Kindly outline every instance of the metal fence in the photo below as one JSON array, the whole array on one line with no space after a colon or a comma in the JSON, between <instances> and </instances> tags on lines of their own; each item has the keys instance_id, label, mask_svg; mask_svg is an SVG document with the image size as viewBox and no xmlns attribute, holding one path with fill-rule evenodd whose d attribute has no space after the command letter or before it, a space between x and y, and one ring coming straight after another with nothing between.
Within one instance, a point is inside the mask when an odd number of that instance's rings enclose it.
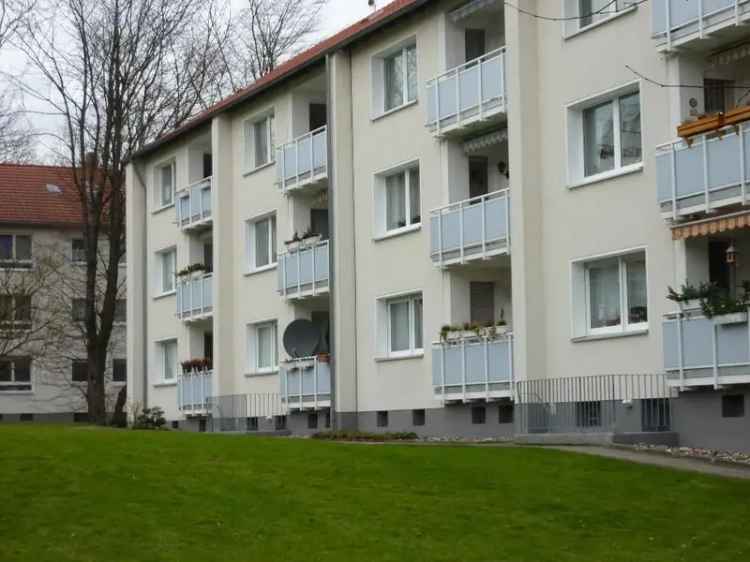
<instances>
[{"instance_id":1,"label":"metal fence","mask_svg":"<svg viewBox=\"0 0 750 562\"><path fill-rule=\"evenodd\" d=\"M248 394L227 395L209 398L208 405L209 417L208 430L212 432L249 432L263 430L286 430L286 421L287 409L279 393L255 393Z\"/></svg>"},{"instance_id":2,"label":"metal fence","mask_svg":"<svg viewBox=\"0 0 750 562\"><path fill-rule=\"evenodd\" d=\"M671 431L671 405L672 391L667 384L666 376L658 374L619 374L531 380L516 382L516 400L515 430L516 434L545 433L626 433Z\"/></svg>"}]
</instances>

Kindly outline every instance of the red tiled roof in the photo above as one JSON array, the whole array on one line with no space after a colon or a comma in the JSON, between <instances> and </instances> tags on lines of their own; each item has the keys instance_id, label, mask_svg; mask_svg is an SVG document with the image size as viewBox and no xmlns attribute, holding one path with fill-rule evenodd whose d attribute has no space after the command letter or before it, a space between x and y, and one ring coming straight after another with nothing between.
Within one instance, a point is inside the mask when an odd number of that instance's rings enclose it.
<instances>
[{"instance_id":1,"label":"red tiled roof","mask_svg":"<svg viewBox=\"0 0 750 562\"><path fill-rule=\"evenodd\" d=\"M333 35L290 59L248 86L223 99L197 115L174 130L164 135L138 152L135 156L141 156L193 129L207 122L214 116L233 107L297 72L321 60L328 54L377 29L386 23L426 3L430 0L394 0L381 9Z\"/></svg>"},{"instance_id":2,"label":"red tiled roof","mask_svg":"<svg viewBox=\"0 0 750 562\"><path fill-rule=\"evenodd\" d=\"M53 166L6 164L0 163L0 224L54 226L65 228L78 227L81 223L81 206L77 191L74 186L71 168ZM59 187L59 192L52 188L47 185Z\"/></svg>"}]
</instances>

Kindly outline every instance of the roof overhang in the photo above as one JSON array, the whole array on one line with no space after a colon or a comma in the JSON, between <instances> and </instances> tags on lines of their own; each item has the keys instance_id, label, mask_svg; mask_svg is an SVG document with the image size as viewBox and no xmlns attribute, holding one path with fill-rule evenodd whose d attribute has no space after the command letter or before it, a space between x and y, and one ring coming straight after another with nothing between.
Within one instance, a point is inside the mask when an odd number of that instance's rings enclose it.
<instances>
[{"instance_id":1,"label":"roof overhang","mask_svg":"<svg viewBox=\"0 0 750 562\"><path fill-rule=\"evenodd\" d=\"M684 240L702 237L740 230L750 229L750 211L745 211L738 212L713 218L700 220L682 224L678 224L671 227L673 240Z\"/></svg>"}]
</instances>

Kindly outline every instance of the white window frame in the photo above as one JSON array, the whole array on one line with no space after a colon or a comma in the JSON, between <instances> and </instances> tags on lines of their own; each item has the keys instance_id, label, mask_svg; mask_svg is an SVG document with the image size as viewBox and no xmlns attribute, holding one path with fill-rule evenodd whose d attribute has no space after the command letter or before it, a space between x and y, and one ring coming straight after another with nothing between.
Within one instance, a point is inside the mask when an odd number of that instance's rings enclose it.
<instances>
[{"instance_id":1,"label":"white window frame","mask_svg":"<svg viewBox=\"0 0 750 562\"><path fill-rule=\"evenodd\" d=\"M376 358L381 360L420 357L424 355L424 329L425 325L423 292L419 290L393 295L383 296L376 300L377 311L376 316L378 324L376 332L377 338L376 347L378 351ZM392 350L391 331L391 306L408 302L409 318L409 348L405 350ZM416 301L421 301L422 305L421 336L421 346L417 346L417 341L415 305Z\"/></svg>"},{"instance_id":2,"label":"white window frame","mask_svg":"<svg viewBox=\"0 0 750 562\"><path fill-rule=\"evenodd\" d=\"M0 390L0 395L23 394L30 394L34 392L34 361L32 357L19 355L8 356L0 359L11 363L11 380L9 381L0 382L0 389L4 386L11 386L28 385L30 389L24 390ZM29 381L16 381L16 359L29 359Z\"/></svg>"},{"instance_id":3,"label":"white window frame","mask_svg":"<svg viewBox=\"0 0 750 562\"><path fill-rule=\"evenodd\" d=\"M155 283L155 294L156 298L172 295L176 293L177 285L176 272L177 274L177 252L176 247L165 248L156 252L156 259L157 263L155 269L156 276ZM171 290L165 290L164 283L164 268L166 256L172 254L173 256L174 268L174 277Z\"/></svg>"},{"instance_id":4,"label":"white window frame","mask_svg":"<svg viewBox=\"0 0 750 562\"><path fill-rule=\"evenodd\" d=\"M247 271L251 274L266 271L276 268L278 264L278 228L277 213L273 211L252 218L246 221L246 232L247 246L246 250L247 266ZM265 221L271 221L275 233L275 237L269 232L268 250L269 254L269 263L261 266L256 265L257 259L255 243L257 225ZM276 247L273 246L276 241Z\"/></svg>"},{"instance_id":5,"label":"white window frame","mask_svg":"<svg viewBox=\"0 0 750 562\"><path fill-rule=\"evenodd\" d=\"M418 103L420 86L419 73L419 62L418 57L419 53L416 36L412 36L375 55L371 58L372 104L372 120L377 119ZM386 110L386 101L387 97L386 86L385 61L400 53L404 59L402 79L404 98L401 104ZM417 59L414 99L409 100L407 52L413 48Z\"/></svg>"},{"instance_id":6,"label":"white window frame","mask_svg":"<svg viewBox=\"0 0 750 562\"><path fill-rule=\"evenodd\" d=\"M33 238L32 234L22 233L18 233L0 232L0 235L11 237L11 251L12 257L8 260L0 260L0 269L12 269L27 270L33 268L34 263ZM29 238L30 246L30 259L17 259L17 239L19 236Z\"/></svg>"},{"instance_id":7,"label":"white window frame","mask_svg":"<svg viewBox=\"0 0 750 562\"><path fill-rule=\"evenodd\" d=\"M275 113L274 109L268 109L259 114L243 120L243 141L244 155L243 153L245 174L249 174L275 164L276 157L275 142L275 133L274 129L275 121ZM260 164L256 162L255 131L255 126L264 121L267 121L266 141L268 152L268 158L266 162Z\"/></svg>"},{"instance_id":8,"label":"white window frame","mask_svg":"<svg viewBox=\"0 0 750 562\"><path fill-rule=\"evenodd\" d=\"M579 187L643 170L644 165L643 154L644 147L643 118L644 111L643 96L640 80L636 80L580 100L576 100L566 106L567 154L567 180L569 188ZM614 150L615 165L613 169L585 177L585 162L584 125L583 114L585 110L601 105L608 102L613 104ZM619 99L638 93L639 97L641 138L641 161L622 166Z\"/></svg>"},{"instance_id":9,"label":"white window frame","mask_svg":"<svg viewBox=\"0 0 750 562\"><path fill-rule=\"evenodd\" d=\"M0 331L13 327L14 330L19 331L27 331L31 329L33 325L33 295L15 294L0 294L0 298L8 299L10 306L10 313L11 317L9 321L3 321L0 318ZM27 320L17 318L19 308L18 303L19 298L29 298L29 319Z\"/></svg>"},{"instance_id":10,"label":"white window frame","mask_svg":"<svg viewBox=\"0 0 750 562\"><path fill-rule=\"evenodd\" d=\"M174 207L176 199L177 183L177 173L176 158L171 158L158 164L154 168L154 198L153 202L154 206L154 212L158 212L169 208ZM166 167L171 167L172 171L172 180L171 201L168 203L163 203L162 196L161 171Z\"/></svg>"},{"instance_id":11,"label":"white window frame","mask_svg":"<svg viewBox=\"0 0 750 562\"><path fill-rule=\"evenodd\" d=\"M278 320L266 320L264 321L256 322L248 325L248 375L265 375L274 374L279 371ZM272 328L274 341L272 366L259 366L260 355L259 351L260 345L259 339L260 329Z\"/></svg>"},{"instance_id":12,"label":"white window frame","mask_svg":"<svg viewBox=\"0 0 750 562\"><path fill-rule=\"evenodd\" d=\"M82 265L86 263L85 246L85 240L81 238L72 238L71 241L71 262L76 265ZM81 242L83 245L83 247L77 250L74 246L76 242ZM82 260L80 255L77 255L77 252L83 255Z\"/></svg>"},{"instance_id":13,"label":"white window frame","mask_svg":"<svg viewBox=\"0 0 750 562\"><path fill-rule=\"evenodd\" d=\"M606 337L637 334L648 332L652 309L650 301L649 289L650 285L648 261L648 253L646 247L640 247L578 259L571 262L571 327L573 340L580 339ZM617 260L619 269L619 287L620 325L608 327L591 328L590 267L599 262ZM646 306L648 319L646 322L630 323L628 317L629 309L627 279L627 263L637 258L643 258L646 265Z\"/></svg>"},{"instance_id":14,"label":"white window frame","mask_svg":"<svg viewBox=\"0 0 750 562\"><path fill-rule=\"evenodd\" d=\"M595 17L591 23L583 26L580 25L580 0L561 0L564 19L562 23L563 35L564 39L569 39L587 31L594 29L615 19L635 11L639 7L635 0L617 0L617 4L606 8L604 12L614 12L612 13L604 13L599 17Z\"/></svg>"},{"instance_id":15,"label":"white window frame","mask_svg":"<svg viewBox=\"0 0 750 562\"><path fill-rule=\"evenodd\" d=\"M375 212L374 223L375 228L374 237L377 240L399 235L420 229L424 218L422 206L422 172L419 159L415 159L375 173L374 182L374 207ZM387 178L398 174L405 174L405 212L406 222L405 226L388 230L387 217ZM416 168L419 173L419 184L417 188L419 192L419 222L411 222L412 213L411 204L411 177L409 172Z\"/></svg>"},{"instance_id":16,"label":"white window frame","mask_svg":"<svg viewBox=\"0 0 750 562\"><path fill-rule=\"evenodd\" d=\"M156 355L158 370L158 377L157 384L163 384L167 385L176 384L179 375L178 342L178 338L166 338L155 342L156 346ZM173 378L166 378L166 361L167 357L166 350L169 345L174 345L175 354L174 355L174 374Z\"/></svg>"}]
</instances>

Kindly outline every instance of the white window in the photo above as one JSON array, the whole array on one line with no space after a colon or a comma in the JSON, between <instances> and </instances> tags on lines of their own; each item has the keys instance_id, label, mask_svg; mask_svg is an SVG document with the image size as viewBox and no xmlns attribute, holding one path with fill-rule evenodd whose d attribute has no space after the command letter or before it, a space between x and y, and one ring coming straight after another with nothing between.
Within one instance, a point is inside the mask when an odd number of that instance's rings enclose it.
<instances>
[{"instance_id":1,"label":"white window","mask_svg":"<svg viewBox=\"0 0 750 562\"><path fill-rule=\"evenodd\" d=\"M417 100L418 85L417 68L417 53L416 44L412 41L411 43L388 51L375 57L373 61L373 75L375 114L381 114L394 110Z\"/></svg>"},{"instance_id":2,"label":"white window","mask_svg":"<svg viewBox=\"0 0 750 562\"><path fill-rule=\"evenodd\" d=\"M252 220L248 222L248 248L249 270L252 271L262 270L276 265L277 261L277 252L276 219L274 214L263 218Z\"/></svg>"},{"instance_id":3,"label":"white window","mask_svg":"<svg viewBox=\"0 0 750 562\"><path fill-rule=\"evenodd\" d=\"M32 390L31 371L31 358L27 357L2 357L0 360L0 392L27 392Z\"/></svg>"},{"instance_id":4,"label":"white window","mask_svg":"<svg viewBox=\"0 0 750 562\"><path fill-rule=\"evenodd\" d=\"M637 6L636 0L564 0L565 11L564 14L566 19L564 21L566 35L571 35L601 22L606 21L629 12Z\"/></svg>"},{"instance_id":5,"label":"white window","mask_svg":"<svg viewBox=\"0 0 750 562\"><path fill-rule=\"evenodd\" d=\"M174 204L174 196L176 188L176 164L174 160L165 164L158 166L155 171L155 185L154 196L155 208L159 209L170 206Z\"/></svg>"},{"instance_id":6,"label":"white window","mask_svg":"<svg viewBox=\"0 0 750 562\"><path fill-rule=\"evenodd\" d=\"M249 364L250 372L254 374L262 374L276 372L278 368L277 325L277 321L271 321L249 325Z\"/></svg>"},{"instance_id":7,"label":"white window","mask_svg":"<svg viewBox=\"0 0 750 562\"><path fill-rule=\"evenodd\" d=\"M388 357L399 357L416 355L423 353L423 306L422 295L420 293L386 298L379 300L380 317L378 333L379 343L378 347L380 355Z\"/></svg>"},{"instance_id":8,"label":"white window","mask_svg":"<svg viewBox=\"0 0 750 562\"><path fill-rule=\"evenodd\" d=\"M613 334L646 330L648 326L648 313L646 255L644 251L611 256L578 262L573 264L574 296L574 323L577 336Z\"/></svg>"},{"instance_id":9,"label":"white window","mask_svg":"<svg viewBox=\"0 0 750 562\"><path fill-rule=\"evenodd\" d=\"M571 184L584 183L601 179L640 168L642 164L642 143L640 94L636 87L630 86L617 92L597 97L569 107L569 179Z\"/></svg>"},{"instance_id":10,"label":"white window","mask_svg":"<svg viewBox=\"0 0 750 562\"><path fill-rule=\"evenodd\" d=\"M176 251L173 247L172 249L162 251L157 253L157 267L158 271L157 290L157 294L168 294L175 291L176 273Z\"/></svg>"},{"instance_id":11,"label":"white window","mask_svg":"<svg viewBox=\"0 0 750 562\"><path fill-rule=\"evenodd\" d=\"M409 164L398 169L386 172L376 177L376 225L376 236L381 236L420 225L421 221L420 175L418 164Z\"/></svg>"},{"instance_id":12,"label":"white window","mask_svg":"<svg viewBox=\"0 0 750 562\"><path fill-rule=\"evenodd\" d=\"M0 267L11 268L20 268L27 269L32 266L32 249L31 236L24 235L0 234Z\"/></svg>"},{"instance_id":13,"label":"white window","mask_svg":"<svg viewBox=\"0 0 750 562\"><path fill-rule=\"evenodd\" d=\"M270 114L258 119L246 121L244 135L246 168L250 171L266 165L272 162L274 158L274 114Z\"/></svg>"},{"instance_id":14,"label":"white window","mask_svg":"<svg viewBox=\"0 0 750 562\"><path fill-rule=\"evenodd\" d=\"M9 338L14 330L27 330L31 328L32 322L32 295L18 295L2 294L0 297L0 330L10 330L4 335Z\"/></svg>"},{"instance_id":15,"label":"white window","mask_svg":"<svg viewBox=\"0 0 750 562\"><path fill-rule=\"evenodd\" d=\"M157 343L157 359L160 371L161 380L165 382L170 382L176 380L177 372L177 339L161 341Z\"/></svg>"},{"instance_id":16,"label":"white window","mask_svg":"<svg viewBox=\"0 0 750 562\"><path fill-rule=\"evenodd\" d=\"M74 239L71 241L72 253L72 261L75 263L85 263L86 261L85 241L82 239Z\"/></svg>"}]
</instances>

